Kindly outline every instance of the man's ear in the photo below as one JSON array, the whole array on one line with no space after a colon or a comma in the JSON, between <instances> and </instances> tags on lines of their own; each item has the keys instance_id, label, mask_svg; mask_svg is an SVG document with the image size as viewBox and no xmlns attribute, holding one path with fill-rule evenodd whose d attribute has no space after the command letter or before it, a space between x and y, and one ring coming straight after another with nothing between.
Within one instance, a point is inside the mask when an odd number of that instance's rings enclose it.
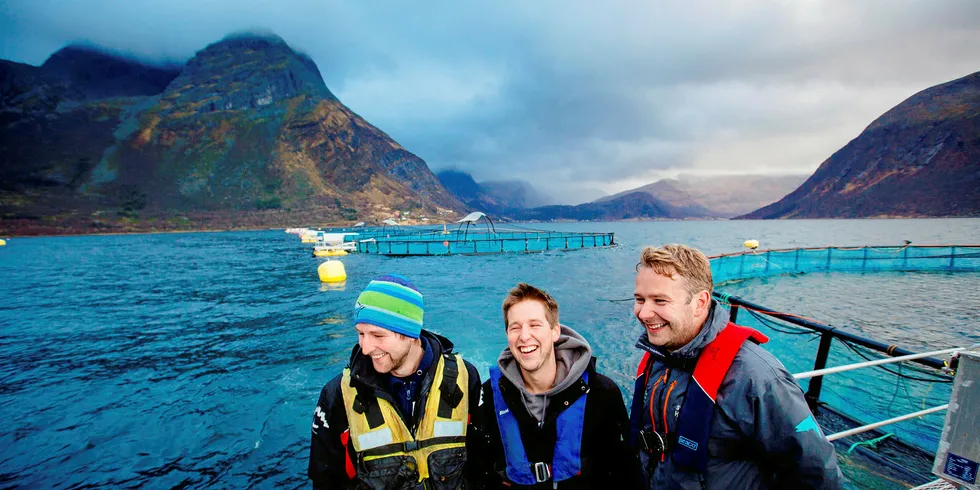
<instances>
[{"instance_id":1,"label":"man's ear","mask_svg":"<svg viewBox=\"0 0 980 490\"><path fill-rule=\"evenodd\" d=\"M556 342L560 337L561 327L560 323L556 323L552 328L552 334L553 342Z\"/></svg>"},{"instance_id":2,"label":"man's ear","mask_svg":"<svg viewBox=\"0 0 980 490\"><path fill-rule=\"evenodd\" d=\"M700 291L695 298L696 302L696 315L701 316L706 315L711 305L711 294L705 290Z\"/></svg>"}]
</instances>

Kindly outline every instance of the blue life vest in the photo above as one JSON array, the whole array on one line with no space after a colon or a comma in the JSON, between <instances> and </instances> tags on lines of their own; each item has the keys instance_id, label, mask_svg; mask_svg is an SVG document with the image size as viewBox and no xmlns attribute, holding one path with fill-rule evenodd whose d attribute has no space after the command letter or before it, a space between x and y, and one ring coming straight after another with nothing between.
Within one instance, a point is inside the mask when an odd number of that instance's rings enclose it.
<instances>
[{"instance_id":1,"label":"blue life vest","mask_svg":"<svg viewBox=\"0 0 980 490\"><path fill-rule=\"evenodd\" d=\"M760 344L769 341L768 337L756 330L729 322L723 330L702 351L695 365L692 382L688 384L685 400L679 414L676 430L676 442L670 452L676 464L701 472L706 471L708 455L707 443L715 410L717 392L742 344L748 339ZM630 445L635 444L642 425L647 381L647 370L652 361L647 351L639 364L635 381L630 420Z\"/></svg>"},{"instance_id":2,"label":"blue life vest","mask_svg":"<svg viewBox=\"0 0 980 490\"><path fill-rule=\"evenodd\" d=\"M544 462L531 463L528 459L521 435L517 420L504 400L499 385L503 373L495 366L490 369L491 381L497 420L506 459L506 476L514 483L528 486L550 480L557 482L565 480L577 475L581 472L581 448L587 393L583 393L577 400L560 413L557 419L557 440L547 477L542 472ZM588 383L588 372L582 374L582 379Z\"/></svg>"}]
</instances>

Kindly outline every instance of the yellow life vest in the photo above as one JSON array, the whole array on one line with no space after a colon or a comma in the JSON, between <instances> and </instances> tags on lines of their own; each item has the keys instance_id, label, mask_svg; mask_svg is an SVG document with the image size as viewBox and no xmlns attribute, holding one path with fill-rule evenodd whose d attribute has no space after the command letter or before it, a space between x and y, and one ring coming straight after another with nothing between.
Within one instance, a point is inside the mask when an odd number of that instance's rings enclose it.
<instances>
[{"instance_id":1,"label":"yellow life vest","mask_svg":"<svg viewBox=\"0 0 980 490\"><path fill-rule=\"evenodd\" d=\"M369 400L358 400L358 390L351 386L351 375L349 367L343 371L341 387L350 433L350 440L358 456L357 472L360 476L366 466L375 467L384 466L381 461L387 458L406 457L414 461L418 482L431 478L442 481L451 477L429 467L430 455L441 452L454 452L457 459L465 457L465 439L468 416L467 392L468 388L468 374L461 357L454 354L446 354L440 357L417 431L417 435L413 435L394 407L386 400L375 397ZM457 466L453 473L459 473L461 462Z\"/></svg>"}]
</instances>

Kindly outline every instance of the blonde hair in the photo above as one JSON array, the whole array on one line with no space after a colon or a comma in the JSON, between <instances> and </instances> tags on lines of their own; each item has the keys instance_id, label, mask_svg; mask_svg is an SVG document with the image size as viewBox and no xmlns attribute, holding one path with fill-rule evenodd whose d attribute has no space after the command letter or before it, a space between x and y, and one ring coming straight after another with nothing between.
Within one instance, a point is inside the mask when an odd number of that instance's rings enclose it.
<instances>
[{"instance_id":1,"label":"blonde hair","mask_svg":"<svg viewBox=\"0 0 980 490\"><path fill-rule=\"evenodd\" d=\"M702 291L707 291L710 295L713 290L713 283L709 260L703 253L694 248L679 244L669 244L659 247L648 246L643 251L639 262L636 267L637 272L642 267L649 267L657 274L672 278L676 274L686 279L685 288L688 294L688 301Z\"/></svg>"},{"instance_id":2,"label":"blonde hair","mask_svg":"<svg viewBox=\"0 0 980 490\"><path fill-rule=\"evenodd\" d=\"M509 291L502 305L505 329L508 325L507 315L510 308L519 303L526 300L535 300L541 302L545 308L545 316L547 320L554 328L559 325L558 318L558 305L555 299L548 293L531 285L522 282Z\"/></svg>"}]
</instances>

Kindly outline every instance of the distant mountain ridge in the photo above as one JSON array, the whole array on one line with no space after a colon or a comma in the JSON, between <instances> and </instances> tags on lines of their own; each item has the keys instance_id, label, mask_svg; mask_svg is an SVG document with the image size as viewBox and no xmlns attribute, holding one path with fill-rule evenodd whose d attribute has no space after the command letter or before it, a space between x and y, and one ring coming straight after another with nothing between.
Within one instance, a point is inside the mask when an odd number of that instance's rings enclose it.
<instances>
[{"instance_id":1,"label":"distant mountain ridge","mask_svg":"<svg viewBox=\"0 0 980 490\"><path fill-rule=\"evenodd\" d=\"M715 216L710 211L695 205L677 205L662 198L653 192L649 192L653 187L642 188L599 199L593 202L576 205L550 205L528 206L535 201L529 197L542 195L529 184L522 181L478 183L467 173L456 170L439 171L438 177L444 186L470 207L500 218L540 221L563 220L604 220L701 218ZM655 185L657 190L663 190L669 183Z\"/></svg>"},{"instance_id":2,"label":"distant mountain ridge","mask_svg":"<svg viewBox=\"0 0 980 490\"><path fill-rule=\"evenodd\" d=\"M603 202L632 192L646 192L684 211L692 217L730 217L748 212L776 201L798 187L807 178L802 175L778 176L750 175L727 175L725 176L682 176L677 179L663 179L650 184L599 199L595 202Z\"/></svg>"},{"instance_id":3,"label":"distant mountain ridge","mask_svg":"<svg viewBox=\"0 0 980 490\"><path fill-rule=\"evenodd\" d=\"M543 193L528 182L515 179L510 180L490 181L477 183L470 174L463 171L450 169L441 171L436 175L442 185L470 207L485 212L500 215L510 214L512 210L539 206L550 204L551 198Z\"/></svg>"},{"instance_id":4,"label":"distant mountain ridge","mask_svg":"<svg viewBox=\"0 0 980 490\"><path fill-rule=\"evenodd\" d=\"M638 188L632 189L598 199L595 203L609 202L624 196L637 193L647 194L667 203L676 209L677 213L683 214L687 217L716 217L720 214L707 208L698 202L687 192L679 188L676 181L668 180L661 180Z\"/></svg>"},{"instance_id":5,"label":"distant mountain ridge","mask_svg":"<svg viewBox=\"0 0 980 490\"><path fill-rule=\"evenodd\" d=\"M524 220L549 221L553 220L604 221L639 219L680 219L692 217L686 210L678 208L645 192L634 192L601 202L593 202L577 205L552 205L512 211L510 217L514 219Z\"/></svg>"},{"instance_id":6,"label":"distant mountain ridge","mask_svg":"<svg viewBox=\"0 0 980 490\"><path fill-rule=\"evenodd\" d=\"M0 229L7 233L61 233L272 226L309 223L380 220L398 210L436 217L463 211L465 207L442 186L423 161L342 104L327 88L315 63L274 35L232 35L201 50L176 73L85 48L69 47L54 54L41 68L0 60L0 125L3 143L0 149Z\"/></svg>"},{"instance_id":7,"label":"distant mountain ridge","mask_svg":"<svg viewBox=\"0 0 980 490\"><path fill-rule=\"evenodd\" d=\"M821 164L814 174L797 189L777 202L742 216L748 219L802 218L925 217L951 217L980 216L980 71L968 76L926 89L910 97L872 122L863 132Z\"/></svg>"}]
</instances>

